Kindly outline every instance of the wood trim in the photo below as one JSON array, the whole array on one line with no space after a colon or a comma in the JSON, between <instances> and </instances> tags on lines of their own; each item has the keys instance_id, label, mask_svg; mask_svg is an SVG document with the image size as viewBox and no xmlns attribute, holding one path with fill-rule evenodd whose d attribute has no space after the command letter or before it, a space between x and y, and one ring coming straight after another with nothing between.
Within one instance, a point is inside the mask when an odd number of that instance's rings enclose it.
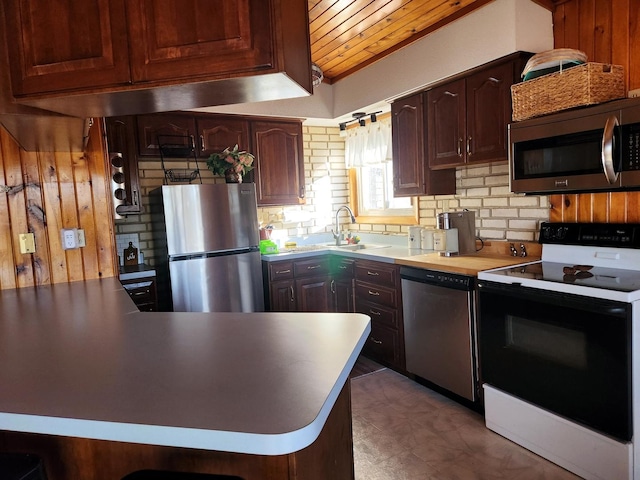
<instances>
[{"instance_id":1,"label":"wood trim","mask_svg":"<svg viewBox=\"0 0 640 480\"><path fill-rule=\"evenodd\" d=\"M365 216L360 214L357 200L358 196L357 175L355 167L348 169L350 198L349 205L355 216L357 224L373 224L396 225L415 225L419 224L419 220L418 201L417 197L412 197L412 203L414 210L414 216Z\"/></svg>"}]
</instances>

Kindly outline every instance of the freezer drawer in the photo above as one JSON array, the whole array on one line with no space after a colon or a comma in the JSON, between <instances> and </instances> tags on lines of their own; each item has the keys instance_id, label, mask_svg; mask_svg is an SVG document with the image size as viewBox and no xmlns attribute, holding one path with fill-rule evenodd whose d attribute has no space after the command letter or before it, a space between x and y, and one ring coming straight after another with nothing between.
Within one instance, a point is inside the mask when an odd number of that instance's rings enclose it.
<instances>
[{"instance_id":1,"label":"freezer drawer","mask_svg":"<svg viewBox=\"0 0 640 480\"><path fill-rule=\"evenodd\" d=\"M259 250L250 252L176 259L169 262L173 310L177 312L247 312L264 311L263 286L261 264L261 256Z\"/></svg>"}]
</instances>

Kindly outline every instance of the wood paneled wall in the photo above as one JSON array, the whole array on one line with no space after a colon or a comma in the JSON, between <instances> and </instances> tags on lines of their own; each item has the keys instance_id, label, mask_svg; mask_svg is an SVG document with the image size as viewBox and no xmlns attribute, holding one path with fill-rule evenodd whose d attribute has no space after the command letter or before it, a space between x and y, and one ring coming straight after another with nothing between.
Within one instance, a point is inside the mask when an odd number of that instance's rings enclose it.
<instances>
[{"instance_id":1,"label":"wood paneled wall","mask_svg":"<svg viewBox=\"0 0 640 480\"><path fill-rule=\"evenodd\" d=\"M0 290L114 276L117 272L116 267L113 226L113 215L104 150L104 143L100 121L91 128L86 152L27 152L21 149L5 129L0 126ZM85 231L86 247L67 251L62 249L60 232L61 228L81 228ZM36 248L35 254L20 254L19 233L34 233Z\"/></svg>"},{"instance_id":2,"label":"wood paneled wall","mask_svg":"<svg viewBox=\"0 0 640 480\"><path fill-rule=\"evenodd\" d=\"M622 65L625 71L625 79L628 90L640 89L640 0L568 0L557 4L553 12L554 30L554 43L556 48L575 48L583 51L587 54L589 61ZM551 212L550 221L615 222L640 222L640 193L635 192L627 193L606 193L571 195L550 195Z\"/></svg>"}]
</instances>

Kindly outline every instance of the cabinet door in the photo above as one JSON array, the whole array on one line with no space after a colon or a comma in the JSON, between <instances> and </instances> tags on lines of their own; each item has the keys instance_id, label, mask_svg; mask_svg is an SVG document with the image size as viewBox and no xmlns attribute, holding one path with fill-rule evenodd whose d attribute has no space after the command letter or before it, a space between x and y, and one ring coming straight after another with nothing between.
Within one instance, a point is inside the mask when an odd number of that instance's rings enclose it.
<instances>
[{"instance_id":1,"label":"cabinet door","mask_svg":"<svg viewBox=\"0 0 640 480\"><path fill-rule=\"evenodd\" d=\"M295 288L295 284L293 280L286 280L284 281L271 282L270 287L270 311L286 312L297 311Z\"/></svg>"},{"instance_id":2,"label":"cabinet door","mask_svg":"<svg viewBox=\"0 0 640 480\"><path fill-rule=\"evenodd\" d=\"M467 134L465 147L467 156L467 162L482 162L507 158L507 148L506 144L507 128L511 115L511 96L510 87L513 82L513 62L509 62L477 73L467 78L466 83L467 111Z\"/></svg>"},{"instance_id":3,"label":"cabinet door","mask_svg":"<svg viewBox=\"0 0 640 480\"><path fill-rule=\"evenodd\" d=\"M300 122L280 122L256 121L251 124L253 153L255 157L255 179L258 205L296 205L304 203L304 176L302 126Z\"/></svg>"},{"instance_id":4,"label":"cabinet door","mask_svg":"<svg viewBox=\"0 0 640 480\"><path fill-rule=\"evenodd\" d=\"M14 95L19 96L28 94L70 90L89 87L94 88L110 85L126 85L130 78L124 0L67 1L63 2L47 0L8 0L4 2L6 21L6 35L11 67L12 87Z\"/></svg>"},{"instance_id":5,"label":"cabinet door","mask_svg":"<svg viewBox=\"0 0 640 480\"><path fill-rule=\"evenodd\" d=\"M132 76L133 82L169 80L202 76L217 76L221 78L240 72L246 74L272 68L275 61L273 36L272 0L131 0L126 3L130 39Z\"/></svg>"},{"instance_id":6,"label":"cabinet door","mask_svg":"<svg viewBox=\"0 0 640 480\"><path fill-rule=\"evenodd\" d=\"M428 164L431 169L448 168L463 165L465 161L465 127L466 119L465 80L461 79L435 88L427 92L428 131Z\"/></svg>"},{"instance_id":7,"label":"cabinet door","mask_svg":"<svg viewBox=\"0 0 640 480\"><path fill-rule=\"evenodd\" d=\"M296 280L296 294L298 311L305 312L330 312L333 310L332 287L332 281L330 276L315 276Z\"/></svg>"},{"instance_id":8,"label":"cabinet door","mask_svg":"<svg viewBox=\"0 0 640 480\"><path fill-rule=\"evenodd\" d=\"M402 359L401 341L399 331L391 329L372 320L371 332L364 346L363 351L367 356L385 365L389 365L396 368L403 369L404 367Z\"/></svg>"},{"instance_id":9,"label":"cabinet door","mask_svg":"<svg viewBox=\"0 0 640 480\"><path fill-rule=\"evenodd\" d=\"M158 141L158 136L171 135L189 137L188 141L195 142L194 135L196 131L195 118L189 115L169 114L153 114L151 115L142 115L137 117L137 126L139 146L139 154L142 156L160 156Z\"/></svg>"},{"instance_id":10,"label":"cabinet door","mask_svg":"<svg viewBox=\"0 0 640 480\"><path fill-rule=\"evenodd\" d=\"M424 138L425 134L423 117L424 113L423 103L425 94L420 93L392 103L391 109L392 113L393 178L394 197L419 195L425 193L425 171L427 167L424 154Z\"/></svg>"},{"instance_id":11,"label":"cabinet door","mask_svg":"<svg viewBox=\"0 0 640 480\"><path fill-rule=\"evenodd\" d=\"M332 311L346 313L351 313L355 312L354 282L353 278L335 278L332 285L334 298L334 307Z\"/></svg>"},{"instance_id":12,"label":"cabinet door","mask_svg":"<svg viewBox=\"0 0 640 480\"><path fill-rule=\"evenodd\" d=\"M107 145L111 171L111 185L116 214L122 215L141 212L140 190L135 137L136 133L136 126L135 117L131 116L111 117L105 119L105 126Z\"/></svg>"},{"instance_id":13,"label":"cabinet door","mask_svg":"<svg viewBox=\"0 0 640 480\"><path fill-rule=\"evenodd\" d=\"M249 124L248 120L238 119L227 117L205 116L198 116L196 119L196 125L199 143L198 147L199 155L208 158L211 154L220 152L227 148L232 148L237 144L241 150L250 152L249 137Z\"/></svg>"}]
</instances>

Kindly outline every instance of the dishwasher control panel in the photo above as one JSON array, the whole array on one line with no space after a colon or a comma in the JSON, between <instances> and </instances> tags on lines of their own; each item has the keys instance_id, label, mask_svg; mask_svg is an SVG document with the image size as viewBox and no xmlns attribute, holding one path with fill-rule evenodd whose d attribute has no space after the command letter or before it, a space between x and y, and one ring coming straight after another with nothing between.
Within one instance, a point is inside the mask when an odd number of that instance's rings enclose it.
<instances>
[{"instance_id":1,"label":"dishwasher control panel","mask_svg":"<svg viewBox=\"0 0 640 480\"><path fill-rule=\"evenodd\" d=\"M475 277L467 275L425 269L421 269L409 267L401 267L400 271L400 275L402 279L423 283L462 290L472 290L475 285Z\"/></svg>"}]
</instances>

